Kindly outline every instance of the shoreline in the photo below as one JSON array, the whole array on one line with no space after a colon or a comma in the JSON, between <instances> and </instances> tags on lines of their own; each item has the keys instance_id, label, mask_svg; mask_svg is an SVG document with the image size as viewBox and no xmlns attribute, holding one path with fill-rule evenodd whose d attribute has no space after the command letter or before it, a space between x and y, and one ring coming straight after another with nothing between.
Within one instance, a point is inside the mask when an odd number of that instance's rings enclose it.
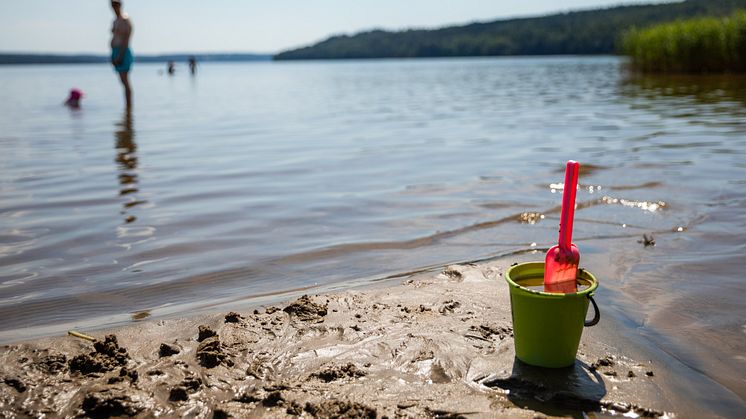
<instances>
[{"instance_id":1,"label":"shoreline","mask_svg":"<svg viewBox=\"0 0 746 419\"><path fill-rule=\"evenodd\" d=\"M97 344L69 336L45 338L0 348L4 385L0 385L0 404L4 415L53 413L71 417L82 414L105 417L111 414L217 417L270 416L332 417L345 414L355 417L532 417L536 414L561 415L595 412L606 415L675 416L679 411L708 413L706 406L691 406L674 386L658 360L649 360L637 351L613 345L602 337L614 334L614 321L603 317L601 325L585 330L575 367L553 370L531 367L514 360L509 294L501 276L509 263L498 261L479 264L451 265L440 273L420 272L396 285L302 297L290 302L240 313L225 313L170 320L154 320L94 333Z\"/></svg>"}]
</instances>

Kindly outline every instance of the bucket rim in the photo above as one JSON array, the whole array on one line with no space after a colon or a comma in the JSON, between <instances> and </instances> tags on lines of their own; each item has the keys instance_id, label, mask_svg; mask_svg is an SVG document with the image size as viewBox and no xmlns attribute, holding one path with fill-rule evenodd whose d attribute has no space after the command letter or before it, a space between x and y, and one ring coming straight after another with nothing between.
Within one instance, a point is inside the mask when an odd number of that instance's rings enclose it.
<instances>
[{"instance_id":1,"label":"bucket rim","mask_svg":"<svg viewBox=\"0 0 746 419\"><path fill-rule=\"evenodd\" d=\"M591 284L587 289L573 293L552 293L533 290L522 286L516 283L511 276L511 272L517 269L525 269L532 268L539 269L543 272L545 262L525 262L512 265L504 272L504 278L511 288L519 291L547 298L572 298L578 296L592 296L595 292L598 286L598 281L592 273L583 268L579 268L578 273L579 278L590 282Z\"/></svg>"}]
</instances>

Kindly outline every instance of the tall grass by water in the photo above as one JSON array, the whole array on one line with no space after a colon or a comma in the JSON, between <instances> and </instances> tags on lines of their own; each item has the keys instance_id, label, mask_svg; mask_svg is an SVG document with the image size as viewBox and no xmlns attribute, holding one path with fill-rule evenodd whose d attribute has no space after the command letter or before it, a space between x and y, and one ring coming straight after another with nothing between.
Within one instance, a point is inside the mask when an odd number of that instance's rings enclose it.
<instances>
[{"instance_id":1,"label":"tall grass by water","mask_svg":"<svg viewBox=\"0 0 746 419\"><path fill-rule=\"evenodd\" d=\"M633 67L644 72L671 73L707 73L746 72L746 11L739 11L729 16L720 18L711 17L677 21L640 29L636 28L629 31L623 36L623 51L632 58Z\"/></svg>"}]
</instances>

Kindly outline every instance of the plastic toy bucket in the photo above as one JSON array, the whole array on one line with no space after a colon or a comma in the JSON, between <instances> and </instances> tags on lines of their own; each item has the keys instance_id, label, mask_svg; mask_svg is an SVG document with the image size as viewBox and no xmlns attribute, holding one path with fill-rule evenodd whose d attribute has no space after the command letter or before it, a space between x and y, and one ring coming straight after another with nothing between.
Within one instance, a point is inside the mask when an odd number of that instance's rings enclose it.
<instances>
[{"instance_id":1,"label":"plastic toy bucket","mask_svg":"<svg viewBox=\"0 0 746 419\"><path fill-rule=\"evenodd\" d=\"M530 365L552 368L568 367L574 364L583 328L597 324L600 318L600 312L592 297L599 283L592 274L582 269L578 270L578 283L589 287L577 293L567 294L549 293L531 290L520 285L532 282L543 285L544 262L529 262L511 266L504 275L509 286L511 303L515 350L517 358ZM587 322L585 318L590 301L593 305L595 313L593 319Z\"/></svg>"}]
</instances>

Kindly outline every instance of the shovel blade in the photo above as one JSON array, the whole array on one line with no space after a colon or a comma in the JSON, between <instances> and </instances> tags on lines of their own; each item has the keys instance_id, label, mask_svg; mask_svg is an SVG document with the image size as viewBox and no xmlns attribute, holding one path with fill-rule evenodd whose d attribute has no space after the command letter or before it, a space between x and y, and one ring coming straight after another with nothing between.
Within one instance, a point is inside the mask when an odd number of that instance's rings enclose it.
<instances>
[{"instance_id":1,"label":"shovel blade","mask_svg":"<svg viewBox=\"0 0 746 419\"><path fill-rule=\"evenodd\" d=\"M553 246L547 253L545 261L544 282L544 288L545 292L560 293L573 293L577 292L577 274L580 256L579 251L573 243L567 251L559 246Z\"/></svg>"}]
</instances>

